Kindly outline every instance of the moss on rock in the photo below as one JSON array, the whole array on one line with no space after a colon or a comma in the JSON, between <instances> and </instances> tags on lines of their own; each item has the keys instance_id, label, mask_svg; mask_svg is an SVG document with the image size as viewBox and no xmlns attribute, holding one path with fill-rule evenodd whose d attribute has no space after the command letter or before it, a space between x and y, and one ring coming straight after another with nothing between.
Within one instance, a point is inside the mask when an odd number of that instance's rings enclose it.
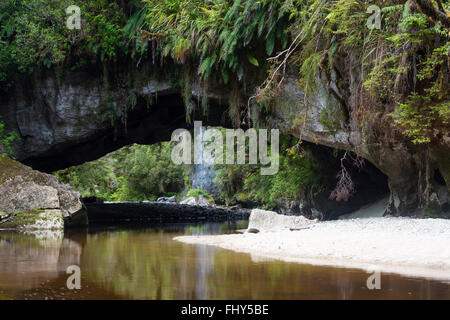
<instances>
[{"instance_id":1,"label":"moss on rock","mask_svg":"<svg viewBox=\"0 0 450 320\"><path fill-rule=\"evenodd\" d=\"M60 229L64 227L87 225L87 215L86 210L80 199L80 195L71 189L70 186L62 183L54 176L36 171L13 160L5 157L0 157L0 211L3 221L8 215L10 218L0 226L2 228L49 229Z\"/></svg>"},{"instance_id":2,"label":"moss on rock","mask_svg":"<svg viewBox=\"0 0 450 320\"><path fill-rule=\"evenodd\" d=\"M0 185L15 176L27 174L31 172L31 168L28 167L20 163L5 156L0 155Z\"/></svg>"},{"instance_id":3,"label":"moss on rock","mask_svg":"<svg viewBox=\"0 0 450 320\"><path fill-rule=\"evenodd\" d=\"M13 229L24 227L28 225L31 225L37 222L40 219L39 214L45 211L44 210L38 209L33 209L26 212L16 212L8 214L9 217L6 222L1 225L1 228L15 228Z\"/></svg>"}]
</instances>

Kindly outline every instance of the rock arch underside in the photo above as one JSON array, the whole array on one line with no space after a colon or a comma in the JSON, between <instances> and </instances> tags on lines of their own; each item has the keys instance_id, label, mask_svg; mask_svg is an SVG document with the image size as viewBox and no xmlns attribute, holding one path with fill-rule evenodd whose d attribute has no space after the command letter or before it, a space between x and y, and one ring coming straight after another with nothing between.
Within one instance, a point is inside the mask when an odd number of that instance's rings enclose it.
<instances>
[{"instance_id":1,"label":"rock arch underside","mask_svg":"<svg viewBox=\"0 0 450 320\"><path fill-rule=\"evenodd\" d=\"M123 146L134 143L147 144L170 140L171 133L178 128L192 128L192 123L186 121L186 94L170 79L163 76L156 77L152 65L144 64L138 68L124 66L108 75L107 82L101 69L59 73L52 69L34 74L17 82L10 92L0 94L0 108L6 131L16 130L21 137L15 152L16 159L40 171L50 172L96 159ZM332 132L321 123L320 116L325 108L339 108L337 101L324 88L308 106L301 105L304 95L298 88L295 77L287 76L280 94L274 102L271 113L264 120L267 127L280 129L311 144L322 156L326 164L333 149L349 151L367 160L364 168L354 174L359 189L358 195L340 210L342 204L330 201L325 194L315 196L311 203L328 202L328 208L333 207L329 216L333 218L383 196L389 196L386 213L397 215L413 215L421 208L425 192L430 202L442 212L448 212L449 206L450 164L449 166L450 144L450 135L443 136L441 145L428 149L426 158L423 151L393 134L383 141L373 139L374 132L352 124L352 114L340 124L340 128ZM235 127L229 116L229 103L232 93L228 87L210 82L206 88L201 86L199 81L193 81L189 98L194 106L190 113L191 120L202 120L204 125ZM123 85L117 79L140 79L131 86ZM301 126L295 125L295 120L299 114L307 115ZM201 101L206 97L208 102L207 114L202 110ZM253 89L248 85L248 92Z\"/></svg>"}]
</instances>

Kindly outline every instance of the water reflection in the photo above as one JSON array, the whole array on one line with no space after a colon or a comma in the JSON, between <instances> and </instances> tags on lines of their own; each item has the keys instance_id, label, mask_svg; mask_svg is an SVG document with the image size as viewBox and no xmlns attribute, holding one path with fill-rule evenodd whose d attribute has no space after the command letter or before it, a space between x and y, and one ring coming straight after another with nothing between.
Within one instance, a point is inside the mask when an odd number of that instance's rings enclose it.
<instances>
[{"instance_id":1,"label":"water reflection","mask_svg":"<svg viewBox=\"0 0 450 320\"><path fill-rule=\"evenodd\" d=\"M156 226L101 229L56 235L46 239L38 235L25 235L12 232L0 231L0 299L211 299L400 299L450 299L450 284L424 279L413 279L387 274L382 275L381 290L367 290L366 281L369 274L358 270L314 266L263 259L213 247L180 243L172 240L174 236L186 234L221 234L245 227L245 222L235 223L191 225L179 224ZM82 290L68 290L65 285L67 277L66 268L70 265L80 265L82 274Z\"/></svg>"},{"instance_id":2,"label":"water reflection","mask_svg":"<svg viewBox=\"0 0 450 320\"><path fill-rule=\"evenodd\" d=\"M27 290L49 282L59 277L61 273L65 272L68 265L79 265L82 251L82 244L70 238L70 235L64 236L62 231L50 231L25 234L21 234L11 231L2 231L0 234L0 298L7 298L23 290Z\"/></svg>"}]
</instances>

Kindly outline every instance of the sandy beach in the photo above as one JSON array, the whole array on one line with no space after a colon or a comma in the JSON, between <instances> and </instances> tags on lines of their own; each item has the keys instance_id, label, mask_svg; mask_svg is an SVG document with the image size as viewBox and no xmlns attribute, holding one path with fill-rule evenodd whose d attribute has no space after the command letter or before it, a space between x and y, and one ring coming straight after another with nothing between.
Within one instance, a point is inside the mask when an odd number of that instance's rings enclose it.
<instances>
[{"instance_id":1,"label":"sandy beach","mask_svg":"<svg viewBox=\"0 0 450 320\"><path fill-rule=\"evenodd\" d=\"M323 222L318 222L305 229L297 231L281 230L260 232L256 234L249 233L224 235L200 236L187 236L175 237L174 240L192 244L217 246L222 248L251 254L254 260L275 259L292 262L353 268L399 274L415 277L423 277L450 281L450 220L438 219L417 219L411 218L377 217Z\"/></svg>"}]
</instances>

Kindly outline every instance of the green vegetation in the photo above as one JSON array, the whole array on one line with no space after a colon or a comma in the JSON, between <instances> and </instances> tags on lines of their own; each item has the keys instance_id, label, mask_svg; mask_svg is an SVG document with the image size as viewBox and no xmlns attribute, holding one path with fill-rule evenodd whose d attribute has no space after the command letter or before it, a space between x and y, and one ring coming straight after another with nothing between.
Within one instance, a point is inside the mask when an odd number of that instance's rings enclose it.
<instances>
[{"instance_id":1,"label":"green vegetation","mask_svg":"<svg viewBox=\"0 0 450 320\"><path fill-rule=\"evenodd\" d=\"M237 165L216 165L219 170L215 180L221 190L221 200L228 204L232 204L242 202L251 202L256 203L267 209L273 209L286 201L298 201L305 193L316 192L321 188L320 185L327 185L323 178L323 173L327 170L321 170L313 155L310 151L301 148L297 143L297 139L286 135L280 137L280 167L278 172L273 175L260 175L260 164L254 165L247 164Z\"/></svg>"},{"instance_id":2,"label":"green vegetation","mask_svg":"<svg viewBox=\"0 0 450 320\"><path fill-rule=\"evenodd\" d=\"M117 4L104 0L83 1L77 4L81 8L82 24L80 30L71 30L66 27L66 21L69 16L65 10L74 2L67 0L1 0L0 5L0 85L1 89L7 89L13 85L15 77L21 73L29 74L42 67L63 66L67 68L75 68L84 66L90 62L110 60L116 59L118 54L125 51L122 27L125 23L125 16Z\"/></svg>"},{"instance_id":3,"label":"green vegetation","mask_svg":"<svg viewBox=\"0 0 450 320\"><path fill-rule=\"evenodd\" d=\"M97 160L56 172L56 174L61 181L69 184L84 196L96 196L111 201L139 201L148 200L153 201L162 196L181 195L187 188L187 193L184 198L202 195L209 201L214 201L213 196L203 190L190 188L192 183L190 179L193 169L193 165L179 166L172 163L170 156L172 148L172 143L166 142L149 146L135 145L125 147ZM248 164L238 165L216 165L217 173L215 181L221 191L216 200L221 203L232 204L253 202L265 208L274 209L284 201L298 201L303 194L317 192L327 183L322 169L311 152L300 147L295 138L286 135L281 137L280 169L275 175L269 176L260 175L261 164L253 165Z\"/></svg>"},{"instance_id":4,"label":"green vegetation","mask_svg":"<svg viewBox=\"0 0 450 320\"><path fill-rule=\"evenodd\" d=\"M139 58L151 55L152 62L159 61L181 65L183 77L179 84L181 88L186 107L186 120L190 122L190 115L195 106L191 98L193 78L200 78L203 91L208 86L207 81L210 77L230 87L236 99L230 99L230 116L235 123L239 123L240 119L241 98L245 93L245 86L239 87L238 82L244 83L264 73L268 66L265 58L287 45L289 37L287 9L285 1L277 0L215 0L211 1L193 0L171 0L167 1L151 0L142 0L143 6L130 17L124 31L132 46L132 58ZM207 99L202 95L202 108L206 115L208 108Z\"/></svg>"},{"instance_id":5,"label":"green vegetation","mask_svg":"<svg viewBox=\"0 0 450 320\"><path fill-rule=\"evenodd\" d=\"M1 156L5 155L9 157L13 157L13 146L15 142L19 139L19 135L14 131L7 134L4 131L4 123L0 121L0 156Z\"/></svg>"},{"instance_id":6,"label":"green vegetation","mask_svg":"<svg viewBox=\"0 0 450 320\"><path fill-rule=\"evenodd\" d=\"M96 196L112 201L133 201L154 200L161 196L171 196L184 190L185 184L185 177L188 173L188 169L173 164L170 158L171 144L166 142L150 146L138 145L128 146L97 160L56 172L59 179L64 182L69 184L84 196Z\"/></svg>"},{"instance_id":7,"label":"green vegetation","mask_svg":"<svg viewBox=\"0 0 450 320\"><path fill-rule=\"evenodd\" d=\"M190 95L191 79L198 74L204 80L216 75L237 91L231 102L230 114L239 123L242 108L249 93L235 85L236 80L245 82L261 71L269 69L269 80L257 93L256 103L264 107L263 100L273 98L287 65L298 70L299 86L307 95L301 104L307 106L309 97L318 94L317 77L326 78L325 86L339 104L340 112L331 111L319 119L335 133L338 123L348 123L351 114L363 126L391 124L393 119L399 130L414 143L431 143L438 138L434 132L448 127L450 120L449 88L448 83L450 47L449 36L449 1L433 0L410 1L304 0L212 0L208 1L192 0L135 0L127 2L97 0L80 2L82 21L81 30L69 30L65 24L67 17L66 8L73 3L68 0L5 0L0 3L0 85L4 90L12 85L17 74L30 73L42 67L62 66L66 68L79 68L99 62L115 62L122 56L139 61L143 58L167 64L175 63L183 66L183 79L179 80L179 70L174 76L183 88L188 119L193 106ZM381 29L371 29L366 26L370 15L366 11L371 4L381 7ZM350 103L340 96L351 88L360 92ZM267 57L275 55L276 59L267 61ZM346 68L350 60L353 68Z\"/></svg>"},{"instance_id":8,"label":"green vegetation","mask_svg":"<svg viewBox=\"0 0 450 320\"><path fill-rule=\"evenodd\" d=\"M144 0L144 7L133 15L125 28L126 33L133 39L137 37L135 44L136 49L142 51L149 47L149 41L157 39L158 43L157 51L164 57L170 56L177 63L186 63L193 60L199 62L198 73L208 79L213 70L219 70L225 84L229 82L230 77L233 73L240 78L244 75L245 62L249 62L254 68L260 65L256 52L261 46L268 56L273 54L277 38L281 41L283 47L287 45L288 38L286 14L287 10L283 5L285 1L275 0L250 0L242 1L216 0L212 1L194 0L171 0L167 1L151 0Z\"/></svg>"},{"instance_id":9,"label":"green vegetation","mask_svg":"<svg viewBox=\"0 0 450 320\"><path fill-rule=\"evenodd\" d=\"M214 202L213 197L212 195L203 190L199 188L194 188L196 189L189 189L188 194L187 192L186 198L191 197L193 197L197 199L200 195L204 196L207 200Z\"/></svg>"},{"instance_id":10,"label":"green vegetation","mask_svg":"<svg viewBox=\"0 0 450 320\"><path fill-rule=\"evenodd\" d=\"M290 12L291 22L290 29L294 39L293 44L300 49L288 52L292 56L286 58L290 66L297 66L299 71L299 86L307 95L301 104L308 105L308 97L318 95L317 78L319 74L326 80L324 86L340 105L342 112L335 115L346 127L351 114L364 127L392 125L392 118L402 133L417 144L439 142L435 131L447 130L450 122L449 81L450 50L449 13L450 6L448 1L371 1L341 0L332 2L322 0L295 1ZM367 20L371 16L365 12L370 5L378 5L381 9L381 30L367 28ZM339 94L351 90L360 93L348 102ZM438 20L423 7L428 4L432 10L448 16ZM321 120L326 127L332 125L332 119L325 115ZM263 91L258 93L258 98L264 98L268 95ZM270 83L265 89L273 90L275 83ZM276 73L277 63L270 73ZM334 81L338 91L332 86ZM349 61L352 67L348 68Z\"/></svg>"},{"instance_id":11,"label":"green vegetation","mask_svg":"<svg viewBox=\"0 0 450 320\"><path fill-rule=\"evenodd\" d=\"M74 3L68 0L1 0L0 5L0 89L9 90L18 78L48 68L71 70L102 64L107 94L104 98L105 116L113 125L120 116L125 123L127 110L119 109L108 94L115 88L108 82L122 60L140 63L143 59L164 67L171 81L179 86L186 105L187 120L195 105L192 99L192 83L199 78L204 91L210 81L222 85L229 96L229 116L239 125L247 107L251 108L254 123L268 119L287 74L297 77L298 86L305 95L298 103L303 110L294 116L295 131L303 130L313 101L326 92L330 98L317 120L333 135L341 130L361 128L366 144L374 145L389 142L392 136L402 136L413 144L426 145L428 150L440 145L450 125L449 77L450 73L450 4L448 0L338 0L334 1L322 0L144 0L118 1L96 0L80 2L82 21L81 30L69 30L66 26L66 8ZM170 160L171 144L164 143L153 146L131 146L91 163L57 172L58 176L84 195L96 195L109 200L153 200L158 196L178 194L189 185L189 168L176 167ZM302 194L314 192L325 185L321 177L324 168L319 168L312 153L305 148L299 153L290 149L297 142L284 137L280 162L280 171L274 176L260 176L258 165L220 166L216 182L222 189L221 200L227 203L253 201L273 209L279 202L298 199ZM0 122L0 146L7 155L12 155L12 145L18 136L14 133L4 134L4 124ZM381 8L381 29L369 29L367 8L374 4ZM129 96L125 108L136 106L139 97L133 90L133 79L119 79ZM262 74L268 79L254 93L254 85L259 83ZM444 169L447 158L438 158L439 166ZM191 194L200 194L201 190L190 190ZM205 111L208 103L204 98L202 102ZM448 178L448 170L442 170L444 176Z\"/></svg>"},{"instance_id":12,"label":"green vegetation","mask_svg":"<svg viewBox=\"0 0 450 320\"><path fill-rule=\"evenodd\" d=\"M180 192L184 189L185 175L186 174L182 167L174 164L171 160L170 154L173 146L169 143L161 143L153 146L135 146L134 153L129 154L124 162L126 175L125 176L125 183L120 190L120 198L139 200L156 200L157 196L165 195L170 196Z\"/></svg>"},{"instance_id":13,"label":"green vegetation","mask_svg":"<svg viewBox=\"0 0 450 320\"><path fill-rule=\"evenodd\" d=\"M2 224L2 228L17 228L36 223L37 222L35 221L47 219L44 217L40 217L39 214L44 212L46 210L37 209L33 209L26 212L15 212L8 215L12 216L8 221Z\"/></svg>"}]
</instances>

